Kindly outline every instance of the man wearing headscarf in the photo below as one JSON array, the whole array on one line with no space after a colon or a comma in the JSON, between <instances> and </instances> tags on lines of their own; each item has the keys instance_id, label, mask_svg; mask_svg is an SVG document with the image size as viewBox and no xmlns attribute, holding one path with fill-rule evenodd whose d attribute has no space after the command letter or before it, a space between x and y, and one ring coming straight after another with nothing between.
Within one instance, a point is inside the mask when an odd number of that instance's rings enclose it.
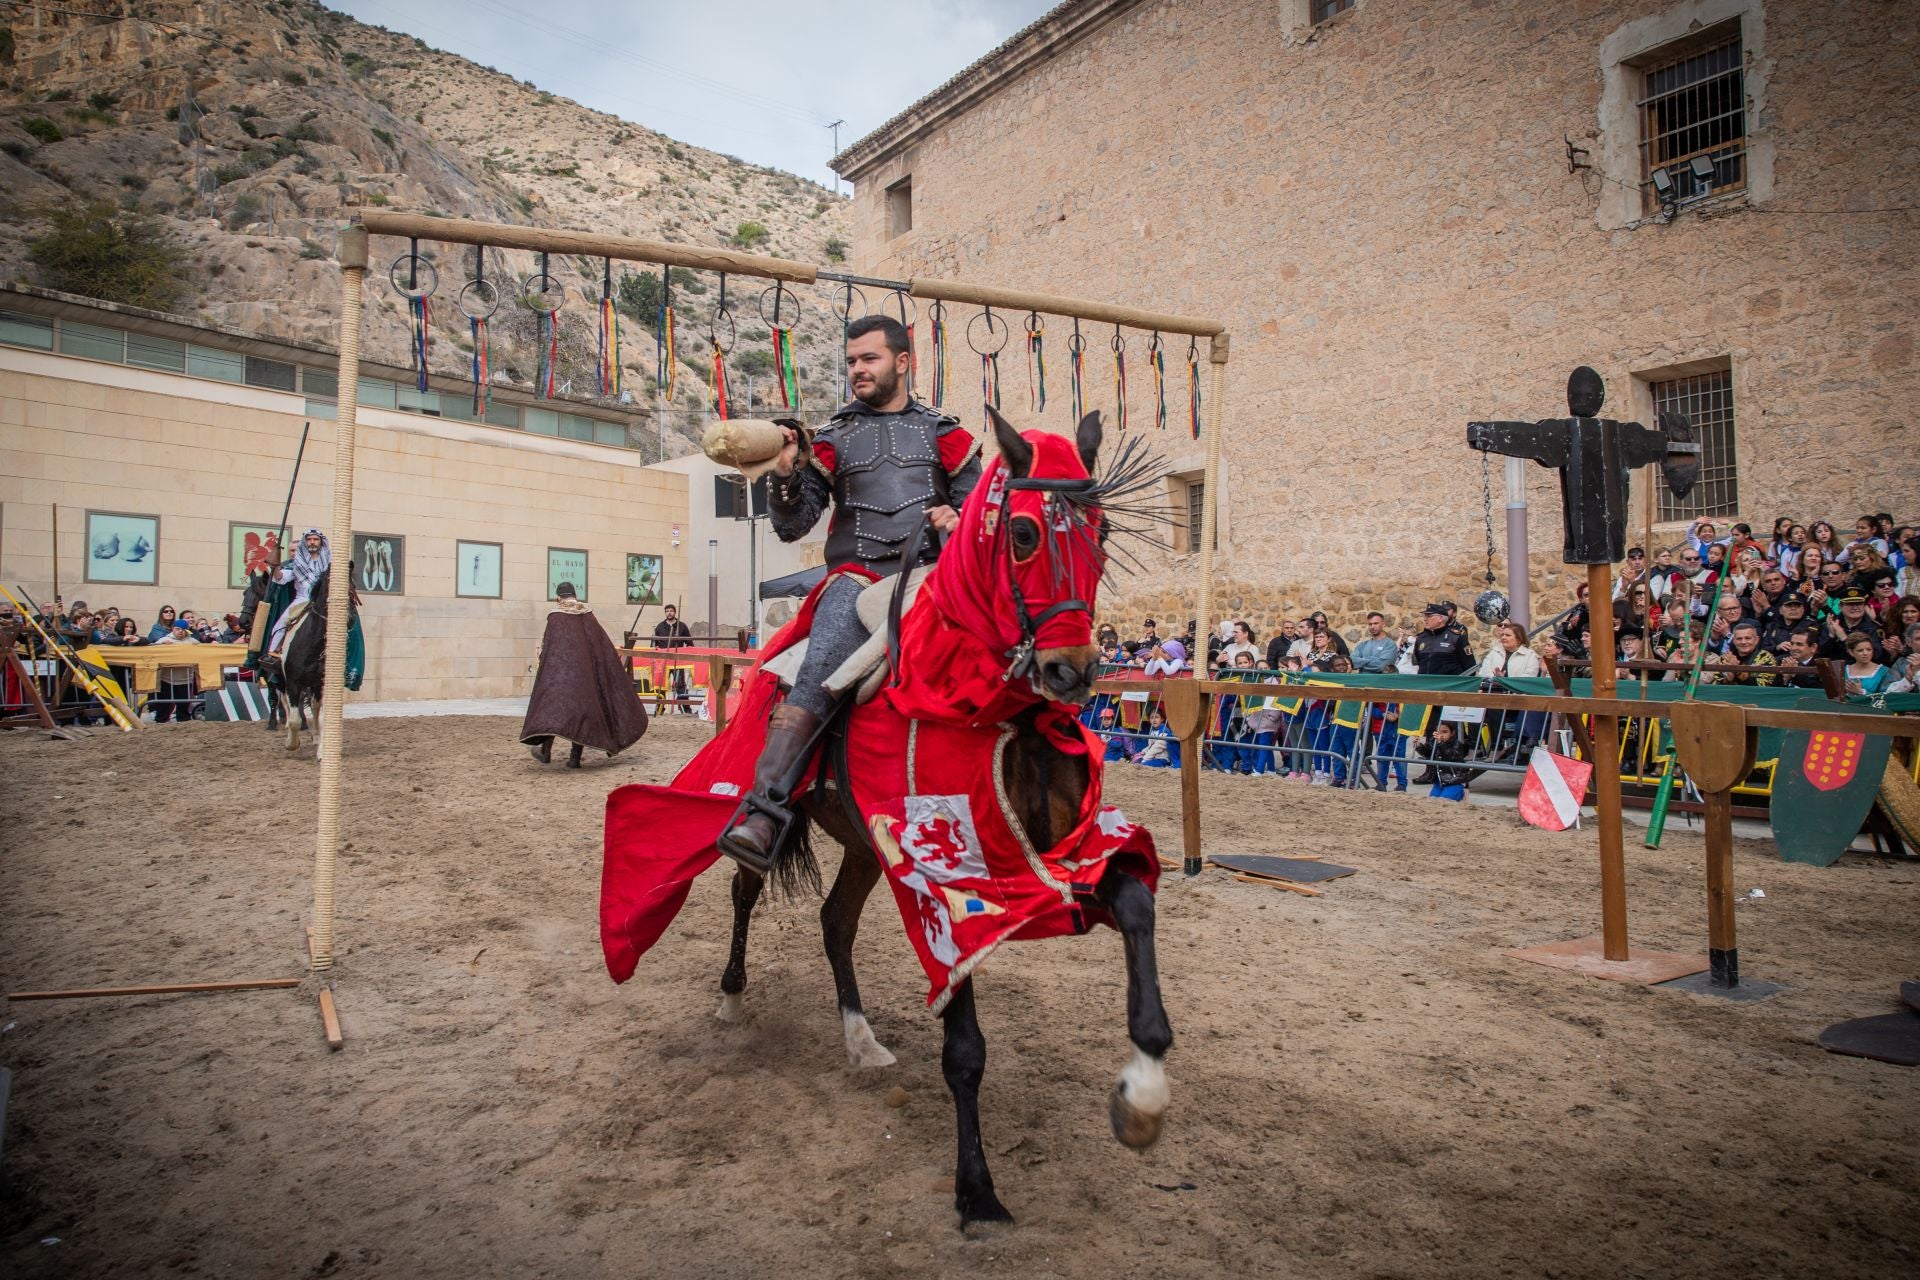
<instances>
[{"instance_id":1,"label":"man wearing headscarf","mask_svg":"<svg viewBox=\"0 0 1920 1280\"><path fill-rule=\"evenodd\" d=\"M566 767L579 769L586 745L613 756L639 739L647 729L647 715L633 687L631 676L590 607L577 599L576 587L568 581L555 587L556 603L548 618L537 660L539 664L520 738L540 763L550 763L553 738L565 737L573 744Z\"/></svg>"},{"instance_id":2,"label":"man wearing headscarf","mask_svg":"<svg viewBox=\"0 0 1920 1280\"><path fill-rule=\"evenodd\" d=\"M282 653L287 629L305 611L319 578L330 569L331 559L330 546L326 537L318 528L308 528L294 548L293 558L273 571L273 582L293 587L292 600L274 624L269 650L274 656Z\"/></svg>"}]
</instances>

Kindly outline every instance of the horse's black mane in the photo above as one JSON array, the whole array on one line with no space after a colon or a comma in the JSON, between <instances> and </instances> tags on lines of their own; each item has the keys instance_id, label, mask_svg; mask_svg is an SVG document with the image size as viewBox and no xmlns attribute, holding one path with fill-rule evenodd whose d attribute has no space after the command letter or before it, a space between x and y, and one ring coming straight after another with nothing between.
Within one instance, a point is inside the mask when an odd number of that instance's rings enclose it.
<instances>
[{"instance_id":1,"label":"horse's black mane","mask_svg":"<svg viewBox=\"0 0 1920 1280\"><path fill-rule=\"evenodd\" d=\"M1165 460L1138 434L1124 435L1099 475L1091 477L1085 486L1058 491L1069 538L1078 538L1083 549L1097 555L1104 550L1108 566L1117 559L1132 572L1143 572L1143 567L1123 543L1116 544L1114 535L1160 549L1170 549L1170 542L1161 532L1173 524L1175 509L1156 497L1166 473ZM1048 522L1047 535L1054 543L1048 548L1055 565L1062 565L1060 532ZM1103 520L1097 536L1092 528L1087 514L1097 508Z\"/></svg>"}]
</instances>

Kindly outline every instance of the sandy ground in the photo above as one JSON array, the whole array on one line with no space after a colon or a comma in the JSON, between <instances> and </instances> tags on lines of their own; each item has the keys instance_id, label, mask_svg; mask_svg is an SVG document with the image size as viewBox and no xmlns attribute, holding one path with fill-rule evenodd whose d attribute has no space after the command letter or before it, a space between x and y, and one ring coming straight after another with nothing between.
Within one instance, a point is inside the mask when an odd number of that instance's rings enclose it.
<instances>
[{"instance_id":1,"label":"sandy ground","mask_svg":"<svg viewBox=\"0 0 1920 1280\"><path fill-rule=\"evenodd\" d=\"M1791 989L1748 1007L1583 978L1502 955L1598 928L1592 835L1520 828L1513 813L1227 777L1206 781L1208 850L1323 854L1361 868L1315 900L1208 875L1164 886L1159 919L1175 1098L1164 1140L1141 1156L1108 1136L1105 1092L1125 1057L1121 947L1113 933L1002 949L978 981L991 1055L982 1103L990 1160L1017 1226L962 1235L951 1208L952 1121L921 977L884 892L871 900L857 953L870 1016L900 1064L858 1074L846 1065L811 901L763 906L752 939L746 1024L714 1021L728 922L725 875L709 873L676 926L625 988L606 980L595 929L602 796L613 784L667 778L705 735L693 722L660 722L630 758L542 770L514 745L510 720L440 718L350 724L337 988L349 1043L328 1053L311 996L290 991L3 1004L0 1063L15 1070L0 1213L0 1271L12 1277L131 1276L1020 1276L1886 1276L1916 1274L1920 1073L1821 1052L1812 1037L1832 1019L1889 1011L1898 980L1919 976L1917 869L1854 854L1827 870L1784 865L1760 842L1737 849L1737 879L1768 894L1739 908L1744 968ZM299 975L309 894L315 767L250 726L197 724L64 743L0 734L0 989ZM1628 849L1635 944L1679 950L1705 945L1701 842L1678 828L1658 853ZM1177 849L1176 783L1126 766L1108 794Z\"/></svg>"}]
</instances>

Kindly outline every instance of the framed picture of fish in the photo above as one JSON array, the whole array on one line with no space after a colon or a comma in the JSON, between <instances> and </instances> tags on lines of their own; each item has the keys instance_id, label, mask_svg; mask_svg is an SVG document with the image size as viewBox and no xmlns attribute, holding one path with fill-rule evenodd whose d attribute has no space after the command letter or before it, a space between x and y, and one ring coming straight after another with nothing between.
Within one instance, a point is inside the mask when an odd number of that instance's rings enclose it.
<instances>
[{"instance_id":1,"label":"framed picture of fish","mask_svg":"<svg viewBox=\"0 0 1920 1280\"><path fill-rule=\"evenodd\" d=\"M229 588L233 590L245 590L249 574L266 569L274 561L281 558L278 553L278 527L229 521Z\"/></svg>"},{"instance_id":2,"label":"framed picture of fish","mask_svg":"<svg viewBox=\"0 0 1920 1280\"><path fill-rule=\"evenodd\" d=\"M160 535L159 516L106 511L86 510L86 523L84 582L156 586Z\"/></svg>"}]
</instances>

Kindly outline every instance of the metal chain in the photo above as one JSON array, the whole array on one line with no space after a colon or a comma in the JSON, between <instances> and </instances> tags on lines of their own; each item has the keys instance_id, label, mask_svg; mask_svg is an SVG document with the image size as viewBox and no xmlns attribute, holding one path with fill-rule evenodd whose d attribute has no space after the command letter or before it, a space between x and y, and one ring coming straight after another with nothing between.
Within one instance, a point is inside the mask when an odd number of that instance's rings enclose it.
<instances>
[{"instance_id":1,"label":"metal chain","mask_svg":"<svg viewBox=\"0 0 1920 1280\"><path fill-rule=\"evenodd\" d=\"M1494 570L1495 548L1490 481L1490 461L1487 452L1482 452L1483 513L1486 545L1486 565L1485 582L1491 587L1496 581Z\"/></svg>"}]
</instances>

